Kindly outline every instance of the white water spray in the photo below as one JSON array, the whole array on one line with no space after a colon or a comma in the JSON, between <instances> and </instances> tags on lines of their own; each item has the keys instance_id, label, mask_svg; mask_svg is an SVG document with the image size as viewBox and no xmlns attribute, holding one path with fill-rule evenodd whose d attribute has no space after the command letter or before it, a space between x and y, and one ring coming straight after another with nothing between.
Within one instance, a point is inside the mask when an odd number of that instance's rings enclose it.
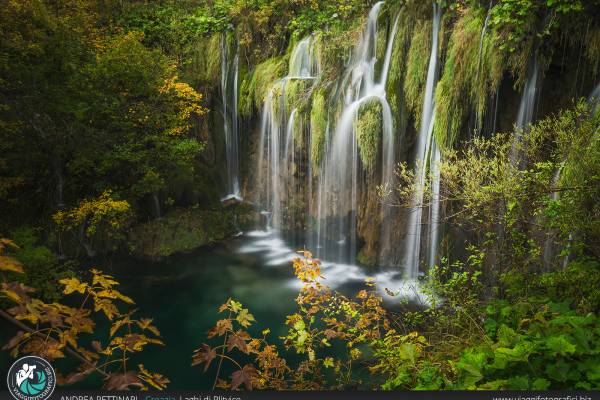
<instances>
[{"instance_id":1,"label":"white water spray","mask_svg":"<svg viewBox=\"0 0 600 400\"><path fill-rule=\"evenodd\" d=\"M433 8L433 21L432 44L427 77L421 122L417 146L415 162L415 189L411 203L412 207L409 214L407 234L405 245L404 270L406 279L415 279L418 275L420 260L423 204L425 179L427 174L427 157L431 150L432 145L436 147L433 136L433 130L435 118L435 109L434 100L438 66L438 34L442 11L438 4L434 3Z\"/></svg>"},{"instance_id":2,"label":"white water spray","mask_svg":"<svg viewBox=\"0 0 600 400\"><path fill-rule=\"evenodd\" d=\"M237 105L238 101L238 69L239 57L236 49L232 60L226 34L223 34L221 38L221 87L222 101L223 127L225 138L225 142L227 166L227 186L228 194L226 198L234 197L240 199L241 197L239 181L239 139L238 134L239 130Z\"/></svg>"}]
</instances>

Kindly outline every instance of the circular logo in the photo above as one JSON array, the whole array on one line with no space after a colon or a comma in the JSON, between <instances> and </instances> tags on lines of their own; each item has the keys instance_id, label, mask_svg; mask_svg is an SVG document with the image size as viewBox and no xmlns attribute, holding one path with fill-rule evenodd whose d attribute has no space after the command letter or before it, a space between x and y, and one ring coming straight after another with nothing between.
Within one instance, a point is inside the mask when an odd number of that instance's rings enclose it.
<instances>
[{"instance_id":1,"label":"circular logo","mask_svg":"<svg viewBox=\"0 0 600 400\"><path fill-rule=\"evenodd\" d=\"M9 370L7 380L7 384L10 394L17 400L44 400L49 398L55 388L56 382L56 378L55 373L52 367L45 359L34 356L26 356L19 359L13 364Z\"/></svg>"}]
</instances>

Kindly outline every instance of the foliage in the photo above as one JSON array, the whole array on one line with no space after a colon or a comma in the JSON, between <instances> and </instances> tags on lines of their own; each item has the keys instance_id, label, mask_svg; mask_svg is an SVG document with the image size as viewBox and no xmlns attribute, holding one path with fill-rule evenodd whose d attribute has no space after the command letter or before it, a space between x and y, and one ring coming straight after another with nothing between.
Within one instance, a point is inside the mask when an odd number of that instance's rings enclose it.
<instances>
[{"instance_id":1,"label":"foliage","mask_svg":"<svg viewBox=\"0 0 600 400\"><path fill-rule=\"evenodd\" d=\"M15 281L7 281L6 272L23 274L24 270L15 258L9 255L2 255L0 267L2 278L0 296L11 301L15 305L6 310L9 320L16 322L20 329L17 333L4 347L14 357L23 354L33 354L51 361L72 355L82 363L77 371L64 375L58 372L57 381L61 384L69 385L82 380L94 373L100 373L104 378L104 388L108 390L125 390L133 387L143 389L151 386L158 390L165 388L169 381L159 374L149 372L140 364L137 371L128 367L128 362L133 354L141 352L147 344L162 345L159 332L150 319L133 319L133 312L121 312L118 303L133 304L133 300L121 293L115 288L118 284L113 277L91 268L91 280L86 282L74 277L60 280L64 295L78 294L83 297L80 307L71 307L58 302L46 303L30 295L36 290ZM96 324L90 316L94 313L101 313L111 322L109 341L104 348L99 341L93 341L90 349L83 344L82 334L93 334ZM6 253L8 247L16 248L15 243L2 238L0 252Z\"/></svg>"},{"instance_id":2,"label":"foliage","mask_svg":"<svg viewBox=\"0 0 600 400\"><path fill-rule=\"evenodd\" d=\"M460 134L464 125L465 119L469 114L470 108L476 112L477 123L480 125L485 114L488 97L497 91L504 71L502 55L498 52L493 43L494 39L492 34L482 31L484 24L483 8L467 8L461 10L457 21L452 29L443 73L436 89L436 108L435 131L437 143L443 148L452 146ZM466 100L465 94L469 95Z\"/></svg>"},{"instance_id":3,"label":"foliage","mask_svg":"<svg viewBox=\"0 0 600 400\"><path fill-rule=\"evenodd\" d=\"M190 86L177 78L176 62L157 48L146 47L143 34L138 31L125 32L114 25L106 26L114 15L97 2L82 0L70 6L35 0L22 2L10 1L2 10L2 33L9 39L0 50L0 104L0 124L2 128L2 153L0 165L3 223L9 226L25 221L37 226L65 203L77 204L84 199L111 190L127 199L136 213L142 210L150 190L174 197L183 182L190 183L199 175L194 163L203 148L203 143L192 132L198 118L207 111L201 105L202 97ZM26 160L19 154L28 154Z\"/></svg>"},{"instance_id":4,"label":"foliage","mask_svg":"<svg viewBox=\"0 0 600 400\"><path fill-rule=\"evenodd\" d=\"M159 260L177 253L187 253L204 246L209 245L236 234L241 230L249 229L254 222L254 211L249 207L243 204L238 206L212 210L192 209L185 209L173 210L160 219L156 219L133 228L128 236L127 243L128 251L136 257L153 260Z\"/></svg>"},{"instance_id":5,"label":"foliage","mask_svg":"<svg viewBox=\"0 0 600 400\"><path fill-rule=\"evenodd\" d=\"M21 282L35 289L41 300L48 301L57 301L61 297L62 289L58 281L64 278L74 276L73 263L67 262L60 262L56 256L47 245L43 244L40 235L40 229L28 228L23 227L11 233L11 236L19 247L14 250L14 256L20 261L23 266L24 273L14 277Z\"/></svg>"},{"instance_id":6,"label":"foliage","mask_svg":"<svg viewBox=\"0 0 600 400\"><path fill-rule=\"evenodd\" d=\"M215 387L237 389L242 384L248 389L277 389L310 390L341 388L361 384L360 374L353 367L364 358L364 346L381 338L382 331L390 326L371 281L367 282L367 289L361 290L354 300L332 290L320 282L321 277L320 262L307 252L302 252L302 258L296 258L293 263L296 276L304 283L297 300L298 312L288 316L285 323L289 333L281 339L286 350L293 350L301 358L297 365L291 365L282 357L280 348L267 340L270 330L266 329L257 337L251 336L247 329L255 322L251 313L235 300L229 299L218 311L228 313L208 333L208 339L221 339L221 344L214 347L204 344L194 352L193 365L204 364L206 372L214 359L218 359ZM222 361L231 362L236 369L229 382L220 377ZM235 358L237 354L253 361L242 366ZM336 346L343 350L341 354L335 351Z\"/></svg>"},{"instance_id":7,"label":"foliage","mask_svg":"<svg viewBox=\"0 0 600 400\"><path fill-rule=\"evenodd\" d=\"M70 232L78 230L84 234L89 243L92 243L99 238L104 241L108 241L117 244L124 239L124 234L130 223L131 217L131 207L127 201L115 199L111 191L105 191L99 198L86 200L81 201L77 207L67 211L59 211L53 215L53 219L61 232Z\"/></svg>"},{"instance_id":8,"label":"foliage","mask_svg":"<svg viewBox=\"0 0 600 400\"><path fill-rule=\"evenodd\" d=\"M486 329L493 341L465 351L455 365L458 372L458 387L470 389L475 388L493 390L501 389L536 390L575 388L591 390L597 388L600 384L597 355L593 345L598 341L597 332L598 321L595 315L580 316L569 308L568 303L555 303L546 299L536 300L529 298L527 302L509 303L505 301L493 302L487 306Z\"/></svg>"}]
</instances>

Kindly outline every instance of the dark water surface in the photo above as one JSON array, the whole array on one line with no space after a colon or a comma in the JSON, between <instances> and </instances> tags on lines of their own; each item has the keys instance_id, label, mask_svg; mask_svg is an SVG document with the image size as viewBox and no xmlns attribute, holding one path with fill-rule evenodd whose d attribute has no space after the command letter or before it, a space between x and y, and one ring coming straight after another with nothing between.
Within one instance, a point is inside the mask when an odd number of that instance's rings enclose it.
<instances>
[{"instance_id":1,"label":"dark water surface","mask_svg":"<svg viewBox=\"0 0 600 400\"><path fill-rule=\"evenodd\" d=\"M170 389L211 389L216 369L216 360L206 374L202 367L190 367L193 350L205 342L213 346L221 343L206 340L206 333L222 315L218 314L218 307L230 298L240 301L254 316L257 321L249 331L258 336L263 329L270 328L270 343L277 342L278 337L286 334L285 316L296 311L294 300L301 284L294 276L290 260L295 254L276 234L260 232L253 232L217 246L203 249L193 254L174 257L158 263L153 263L130 259L117 261L111 268L103 268L107 272L113 274L121 284L121 291L135 300L138 317L150 317L161 332L165 347L148 345L143 352L133 359L134 365L141 361L149 370L163 374L171 380ZM349 294L355 293L361 287L366 271L359 267L347 265L325 265L323 269L327 284ZM5 351L0 353L0 375L4 376L12 361ZM3 343L16 332L12 326L1 323L0 339ZM96 389L102 385L98 377L89 379L76 386L83 389ZM99 321L96 332L107 332L107 325ZM224 363L224 375L228 375L232 370ZM106 337L100 337L102 343L106 345ZM380 275L378 280L389 278ZM56 362L58 369L62 362Z\"/></svg>"}]
</instances>

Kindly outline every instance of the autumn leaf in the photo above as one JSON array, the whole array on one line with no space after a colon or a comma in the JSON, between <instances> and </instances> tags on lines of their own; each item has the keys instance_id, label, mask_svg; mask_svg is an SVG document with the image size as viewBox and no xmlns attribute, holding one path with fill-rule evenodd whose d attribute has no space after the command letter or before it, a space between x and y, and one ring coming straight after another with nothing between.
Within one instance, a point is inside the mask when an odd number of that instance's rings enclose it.
<instances>
[{"instance_id":1,"label":"autumn leaf","mask_svg":"<svg viewBox=\"0 0 600 400\"><path fill-rule=\"evenodd\" d=\"M228 302L229 306L229 307L233 313L237 313L236 314L242 310L242 304L239 302L230 299Z\"/></svg>"},{"instance_id":2,"label":"autumn leaf","mask_svg":"<svg viewBox=\"0 0 600 400\"><path fill-rule=\"evenodd\" d=\"M128 371L124 373L114 373L110 374L105 380L105 384L103 385L103 389L108 390L129 390L132 386L135 387L142 388L143 386L142 382L134 371Z\"/></svg>"},{"instance_id":3,"label":"autumn leaf","mask_svg":"<svg viewBox=\"0 0 600 400\"><path fill-rule=\"evenodd\" d=\"M128 315L124 318L114 321L110 329L110 337L114 336L117 331L123 326L129 324L131 321Z\"/></svg>"},{"instance_id":4,"label":"autumn leaf","mask_svg":"<svg viewBox=\"0 0 600 400\"><path fill-rule=\"evenodd\" d=\"M247 309L242 309L236 317L236 321L241 325L246 328L250 326L252 322L255 322L254 316L252 314L251 315Z\"/></svg>"},{"instance_id":5,"label":"autumn leaf","mask_svg":"<svg viewBox=\"0 0 600 400\"><path fill-rule=\"evenodd\" d=\"M84 293L88 286L86 283L82 283L76 278L66 278L59 280L59 283L64 286L63 294L70 294L75 292Z\"/></svg>"},{"instance_id":6,"label":"autumn leaf","mask_svg":"<svg viewBox=\"0 0 600 400\"><path fill-rule=\"evenodd\" d=\"M216 336L221 336L225 334L228 330L232 330L233 329L232 324L230 319L221 319L223 320L218 320L215 327L211 328L208 332L207 337L210 339Z\"/></svg>"},{"instance_id":7,"label":"autumn leaf","mask_svg":"<svg viewBox=\"0 0 600 400\"><path fill-rule=\"evenodd\" d=\"M144 364L138 364L139 372L138 377L150 385L158 390L164 390L170 382L170 380L162 375L157 373L153 373L145 369Z\"/></svg>"},{"instance_id":8,"label":"autumn leaf","mask_svg":"<svg viewBox=\"0 0 600 400\"><path fill-rule=\"evenodd\" d=\"M105 314L108 319L112 321L115 316L119 315L119 309L115 306L113 302L108 299L100 299L96 298L94 302L94 311L96 312L101 311Z\"/></svg>"},{"instance_id":9,"label":"autumn leaf","mask_svg":"<svg viewBox=\"0 0 600 400\"><path fill-rule=\"evenodd\" d=\"M114 338L111 342L112 345L118 346L122 347L128 351L138 352L143 350L144 346L150 342L147 339L144 335L136 334L128 334L123 337Z\"/></svg>"},{"instance_id":10,"label":"autumn leaf","mask_svg":"<svg viewBox=\"0 0 600 400\"><path fill-rule=\"evenodd\" d=\"M235 347L244 353L248 354L248 348L246 342L250 337L248 333L240 330L229 336L227 340L227 351L229 352Z\"/></svg>"},{"instance_id":11,"label":"autumn leaf","mask_svg":"<svg viewBox=\"0 0 600 400\"><path fill-rule=\"evenodd\" d=\"M13 257L7 256L0 256L0 270L3 271L10 271L23 274L24 272L23 268L21 263Z\"/></svg>"},{"instance_id":12,"label":"autumn leaf","mask_svg":"<svg viewBox=\"0 0 600 400\"><path fill-rule=\"evenodd\" d=\"M58 342L54 340L50 340L46 341L38 337L34 337L28 341L21 347L21 351L26 354L31 354L39 356L44 358L50 361L60 358L66 357L62 350L64 346Z\"/></svg>"},{"instance_id":13,"label":"autumn leaf","mask_svg":"<svg viewBox=\"0 0 600 400\"><path fill-rule=\"evenodd\" d=\"M2 350L8 350L16 347L24 340L31 336L30 333L26 333L22 331L19 331L16 335L9 340L2 348Z\"/></svg>"},{"instance_id":14,"label":"autumn leaf","mask_svg":"<svg viewBox=\"0 0 600 400\"><path fill-rule=\"evenodd\" d=\"M3 251L6 246L11 247L15 249L18 249L19 247L15 242L9 239L5 238L0 238L0 251Z\"/></svg>"},{"instance_id":15,"label":"autumn leaf","mask_svg":"<svg viewBox=\"0 0 600 400\"><path fill-rule=\"evenodd\" d=\"M79 367L79 371L74 373L69 374L66 376L57 376L57 382L61 385L70 385L78 382L82 380L88 376L95 371L96 364L83 364Z\"/></svg>"},{"instance_id":16,"label":"autumn leaf","mask_svg":"<svg viewBox=\"0 0 600 400\"><path fill-rule=\"evenodd\" d=\"M247 390L252 390L253 381L257 375L256 369L250 364L246 364L243 368L239 370L234 372L231 376L232 380L231 385L231 389L234 390L238 388L243 383Z\"/></svg>"},{"instance_id":17,"label":"autumn leaf","mask_svg":"<svg viewBox=\"0 0 600 400\"><path fill-rule=\"evenodd\" d=\"M205 363L204 371L206 372L209 366L212 361L217 355L216 351L206 344L202 344L201 348L194 350L192 358L192 367L200 364Z\"/></svg>"},{"instance_id":18,"label":"autumn leaf","mask_svg":"<svg viewBox=\"0 0 600 400\"><path fill-rule=\"evenodd\" d=\"M102 271L93 268L90 270L93 276L92 279L92 285L99 285L103 288L108 289L115 285L119 285L119 283L113 279L114 278L110 275L103 274Z\"/></svg>"},{"instance_id":19,"label":"autumn leaf","mask_svg":"<svg viewBox=\"0 0 600 400\"><path fill-rule=\"evenodd\" d=\"M8 283L3 282L0 286L0 292L6 297L12 300L17 303L26 303L29 299L28 293L34 292L35 290L21 283L16 282L12 282Z\"/></svg>"},{"instance_id":20,"label":"autumn leaf","mask_svg":"<svg viewBox=\"0 0 600 400\"><path fill-rule=\"evenodd\" d=\"M150 324L153 322L153 319L145 318L143 318L138 321L137 322L138 326L143 330L148 330L157 336L161 336L160 331L154 326Z\"/></svg>"},{"instance_id":21,"label":"autumn leaf","mask_svg":"<svg viewBox=\"0 0 600 400\"><path fill-rule=\"evenodd\" d=\"M96 296L100 298L114 299L118 299L123 301L126 303L130 304L134 304L134 301L129 297L124 295L118 291L113 289L107 289L96 292Z\"/></svg>"},{"instance_id":22,"label":"autumn leaf","mask_svg":"<svg viewBox=\"0 0 600 400\"><path fill-rule=\"evenodd\" d=\"M331 329L327 329L323 331L323 333L328 340L335 338L339 336L339 333Z\"/></svg>"},{"instance_id":23,"label":"autumn leaf","mask_svg":"<svg viewBox=\"0 0 600 400\"><path fill-rule=\"evenodd\" d=\"M93 329L96 324L89 318L90 310L86 309L73 309L72 314L65 318L65 322L71 326L76 332L93 333Z\"/></svg>"},{"instance_id":24,"label":"autumn leaf","mask_svg":"<svg viewBox=\"0 0 600 400\"><path fill-rule=\"evenodd\" d=\"M62 331L59 333L59 337L60 343L66 346L68 344L75 348L77 347L77 343L75 334L70 330L64 330L66 331Z\"/></svg>"},{"instance_id":25,"label":"autumn leaf","mask_svg":"<svg viewBox=\"0 0 600 400\"><path fill-rule=\"evenodd\" d=\"M232 299L228 299L228 301L220 306L218 310L219 312L220 313L228 309L229 307L229 303L231 300Z\"/></svg>"},{"instance_id":26,"label":"autumn leaf","mask_svg":"<svg viewBox=\"0 0 600 400\"><path fill-rule=\"evenodd\" d=\"M100 342L95 340L91 342L91 344L94 350L98 353L105 355L111 355L112 353L112 351L109 346L105 349L103 349Z\"/></svg>"}]
</instances>

